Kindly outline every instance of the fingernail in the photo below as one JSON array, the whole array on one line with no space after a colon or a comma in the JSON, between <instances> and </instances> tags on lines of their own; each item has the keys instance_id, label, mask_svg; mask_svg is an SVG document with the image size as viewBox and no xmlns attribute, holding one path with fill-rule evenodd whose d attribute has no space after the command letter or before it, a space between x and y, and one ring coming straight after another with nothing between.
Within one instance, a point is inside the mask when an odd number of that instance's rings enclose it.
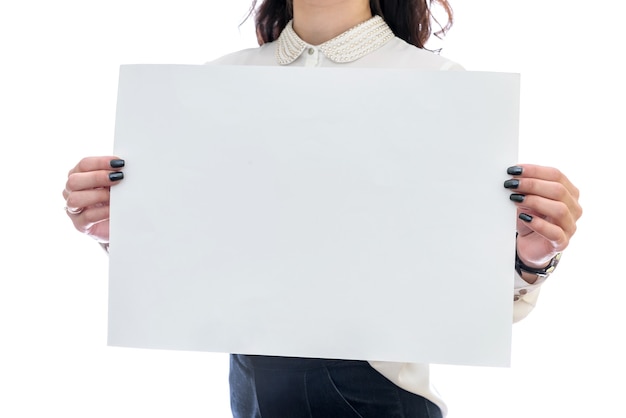
<instances>
[{"instance_id":1,"label":"fingernail","mask_svg":"<svg viewBox=\"0 0 626 418\"><path fill-rule=\"evenodd\" d=\"M124 177L124 176L123 172L113 172L109 174L109 177L110 181L118 181L123 179Z\"/></svg>"},{"instance_id":2,"label":"fingernail","mask_svg":"<svg viewBox=\"0 0 626 418\"><path fill-rule=\"evenodd\" d=\"M121 159L114 159L110 161L110 166L113 168L120 168L125 166L125 161Z\"/></svg>"},{"instance_id":3,"label":"fingernail","mask_svg":"<svg viewBox=\"0 0 626 418\"><path fill-rule=\"evenodd\" d=\"M526 222L531 222L533 218L532 216L524 213L521 213L519 216L520 219Z\"/></svg>"},{"instance_id":4,"label":"fingernail","mask_svg":"<svg viewBox=\"0 0 626 418\"><path fill-rule=\"evenodd\" d=\"M516 179L509 179L504 182L504 186L505 188L514 189L518 188L520 182Z\"/></svg>"},{"instance_id":5,"label":"fingernail","mask_svg":"<svg viewBox=\"0 0 626 418\"><path fill-rule=\"evenodd\" d=\"M519 166L512 166L507 169L507 174L512 175L521 175L523 171L523 168Z\"/></svg>"},{"instance_id":6,"label":"fingernail","mask_svg":"<svg viewBox=\"0 0 626 418\"><path fill-rule=\"evenodd\" d=\"M510 200L515 201L513 202L518 202L520 203L524 201L525 197L525 195L521 194L515 194L515 193L510 195Z\"/></svg>"}]
</instances>

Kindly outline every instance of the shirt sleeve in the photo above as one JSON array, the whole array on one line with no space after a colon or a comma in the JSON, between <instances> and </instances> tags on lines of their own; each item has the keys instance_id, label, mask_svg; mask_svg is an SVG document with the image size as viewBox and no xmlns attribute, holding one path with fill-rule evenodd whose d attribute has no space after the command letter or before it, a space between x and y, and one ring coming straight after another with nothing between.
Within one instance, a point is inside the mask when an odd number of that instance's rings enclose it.
<instances>
[{"instance_id":1,"label":"shirt sleeve","mask_svg":"<svg viewBox=\"0 0 626 418\"><path fill-rule=\"evenodd\" d=\"M515 276L514 295L513 323L517 322L527 317L536 305L539 295L541 286L545 280L545 278L538 278L536 283L530 284L523 280L516 272Z\"/></svg>"}]
</instances>

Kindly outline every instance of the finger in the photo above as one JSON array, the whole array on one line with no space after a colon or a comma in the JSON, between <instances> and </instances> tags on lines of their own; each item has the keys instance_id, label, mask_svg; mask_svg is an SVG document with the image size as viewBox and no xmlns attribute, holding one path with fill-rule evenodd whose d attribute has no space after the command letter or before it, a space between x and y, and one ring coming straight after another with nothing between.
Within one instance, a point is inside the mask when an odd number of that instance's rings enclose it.
<instances>
[{"instance_id":1,"label":"finger","mask_svg":"<svg viewBox=\"0 0 626 418\"><path fill-rule=\"evenodd\" d=\"M86 208L98 205L108 205L110 200L110 190L107 188L100 188L98 189L93 189L85 190L69 193L66 199L66 206L69 208Z\"/></svg>"},{"instance_id":2,"label":"finger","mask_svg":"<svg viewBox=\"0 0 626 418\"><path fill-rule=\"evenodd\" d=\"M99 171L79 172L73 173L69 175L66 183L64 197L67 192L71 192L96 188L103 188L112 186L122 180L124 175L122 171L109 171L101 170Z\"/></svg>"},{"instance_id":3,"label":"finger","mask_svg":"<svg viewBox=\"0 0 626 418\"><path fill-rule=\"evenodd\" d=\"M561 201L552 200L533 195L526 196L518 194L511 195L513 201L517 204L519 213L525 213L534 216L538 216L558 226L570 237L576 232L576 219L566 204Z\"/></svg>"},{"instance_id":4,"label":"finger","mask_svg":"<svg viewBox=\"0 0 626 418\"><path fill-rule=\"evenodd\" d=\"M84 158L73 168L69 171L68 175L76 173L81 173L93 171L106 170L116 170L124 166L124 161L118 157L114 156L100 156L98 157L88 157Z\"/></svg>"},{"instance_id":5,"label":"finger","mask_svg":"<svg viewBox=\"0 0 626 418\"><path fill-rule=\"evenodd\" d=\"M68 213L69 218L71 219L76 229L82 232L86 232L96 224L105 221L109 219L110 213L110 208L107 204L106 206L94 206L86 208L84 211L77 215L73 215Z\"/></svg>"},{"instance_id":6,"label":"finger","mask_svg":"<svg viewBox=\"0 0 626 418\"><path fill-rule=\"evenodd\" d=\"M516 178L505 181L504 186L512 191L516 194L528 196L532 195L541 197L547 199L563 202L576 220L582 215L582 209L579 204L577 197L571 195L568 189L562 183L546 180L542 180L534 178Z\"/></svg>"},{"instance_id":7,"label":"finger","mask_svg":"<svg viewBox=\"0 0 626 418\"><path fill-rule=\"evenodd\" d=\"M571 235L566 234L564 230L557 225L539 216L533 216L522 212L519 217L525 226L552 243L555 251L562 251L568 246Z\"/></svg>"},{"instance_id":8,"label":"finger","mask_svg":"<svg viewBox=\"0 0 626 418\"><path fill-rule=\"evenodd\" d=\"M569 190L561 183L548 180L533 178L517 178L505 181L504 186L507 188L515 191L515 193L520 193L526 195L535 195L554 200L571 202L575 199L569 192Z\"/></svg>"},{"instance_id":9,"label":"finger","mask_svg":"<svg viewBox=\"0 0 626 418\"><path fill-rule=\"evenodd\" d=\"M554 182L562 184L567 191L576 199L578 199L580 193L578 188L574 186L567 176L566 176L558 169L550 167L528 164L520 164L515 167L521 168L521 173L513 176L516 178L531 178L543 180L550 182Z\"/></svg>"}]
</instances>

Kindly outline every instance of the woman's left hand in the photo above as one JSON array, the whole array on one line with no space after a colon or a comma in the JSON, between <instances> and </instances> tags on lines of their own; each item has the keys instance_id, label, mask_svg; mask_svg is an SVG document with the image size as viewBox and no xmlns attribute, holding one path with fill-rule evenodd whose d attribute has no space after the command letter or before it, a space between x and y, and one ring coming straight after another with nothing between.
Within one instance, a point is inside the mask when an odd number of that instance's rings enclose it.
<instances>
[{"instance_id":1,"label":"woman's left hand","mask_svg":"<svg viewBox=\"0 0 626 418\"><path fill-rule=\"evenodd\" d=\"M511 199L518 207L517 232L518 230L517 247L518 255L522 262L530 267L539 268L545 267L558 252L562 252L568 245L577 228L576 223L582 214L582 209L579 203L579 191L564 174L555 168L525 164L521 164L510 168L506 171L514 177L504 182L504 187L512 190Z\"/></svg>"}]
</instances>

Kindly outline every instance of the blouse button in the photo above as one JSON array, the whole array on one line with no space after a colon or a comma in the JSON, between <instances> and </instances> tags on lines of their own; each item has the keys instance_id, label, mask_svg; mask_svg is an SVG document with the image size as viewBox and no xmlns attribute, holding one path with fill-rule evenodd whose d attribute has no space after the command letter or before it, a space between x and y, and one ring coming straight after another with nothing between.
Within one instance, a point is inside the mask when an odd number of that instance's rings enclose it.
<instances>
[{"instance_id":1,"label":"blouse button","mask_svg":"<svg viewBox=\"0 0 626 418\"><path fill-rule=\"evenodd\" d=\"M311 55L312 55L316 52L315 51L313 47L310 47L308 50L308 54Z\"/></svg>"}]
</instances>

